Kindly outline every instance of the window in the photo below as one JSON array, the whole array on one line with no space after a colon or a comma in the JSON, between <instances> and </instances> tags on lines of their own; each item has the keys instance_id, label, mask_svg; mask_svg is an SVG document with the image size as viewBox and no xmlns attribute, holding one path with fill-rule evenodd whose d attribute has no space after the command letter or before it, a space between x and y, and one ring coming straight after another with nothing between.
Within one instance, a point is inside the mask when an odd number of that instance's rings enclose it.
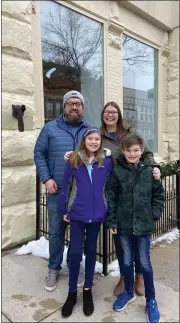
<instances>
[{"instance_id":1,"label":"window","mask_svg":"<svg viewBox=\"0 0 180 323\"><path fill-rule=\"evenodd\" d=\"M102 24L96 21L74 11L58 3L51 1L40 1L41 38L42 54L43 75L45 122L57 118L63 110L62 102L63 96L66 92L74 89L81 92L85 99L85 103L84 116L89 123L96 126L100 126L100 115L104 104L103 95L103 35Z\"/></svg>"},{"instance_id":2,"label":"window","mask_svg":"<svg viewBox=\"0 0 180 323\"><path fill-rule=\"evenodd\" d=\"M149 132L150 137L153 140L149 140L145 142L153 152L157 152L157 86L157 60L158 54L157 50L139 41L124 34L123 37L123 87L124 91L131 99L135 99L140 106L140 120L143 121L143 107L146 112L145 117L145 121L148 121L148 115L147 104L151 106L154 122L151 120ZM146 140L146 139L139 123L135 119L136 129L137 133L141 134L144 138ZM149 127L149 123L145 122L145 127ZM139 113L136 113L138 120L139 118ZM136 112L138 112L135 105Z\"/></svg>"}]
</instances>

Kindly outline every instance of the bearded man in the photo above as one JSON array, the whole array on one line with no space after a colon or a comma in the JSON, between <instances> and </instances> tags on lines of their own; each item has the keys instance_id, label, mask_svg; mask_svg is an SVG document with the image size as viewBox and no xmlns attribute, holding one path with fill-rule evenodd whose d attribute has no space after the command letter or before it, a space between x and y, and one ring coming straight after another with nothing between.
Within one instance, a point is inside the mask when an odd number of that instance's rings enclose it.
<instances>
[{"instance_id":1,"label":"bearded man","mask_svg":"<svg viewBox=\"0 0 180 323\"><path fill-rule=\"evenodd\" d=\"M84 104L84 99L82 94L77 91L73 90L66 93L63 98L63 106L64 110L62 115L56 120L51 121L44 125L37 139L34 151L34 159L37 171L43 184L45 184L48 194L48 199L47 203L48 209L49 235L49 255L50 253L48 268L48 273L45 279L45 289L48 291L53 291L56 287L60 269L63 259L65 237L66 223L60 213L60 193L65 164L64 156L65 152L74 150L79 144L84 133L84 132L89 125L83 118Z\"/></svg>"}]
</instances>

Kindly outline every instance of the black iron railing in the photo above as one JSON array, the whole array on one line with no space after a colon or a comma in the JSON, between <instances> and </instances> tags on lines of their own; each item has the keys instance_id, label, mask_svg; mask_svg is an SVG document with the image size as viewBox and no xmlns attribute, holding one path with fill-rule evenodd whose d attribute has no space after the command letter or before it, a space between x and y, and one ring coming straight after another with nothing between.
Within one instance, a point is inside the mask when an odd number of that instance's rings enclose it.
<instances>
[{"instance_id":1,"label":"black iron railing","mask_svg":"<svg viewBox=\"0 0 180 323\"><path fill-rule=\"evenodd\" d=\"M163 214L160 220L156 222L155 227L155 231L151 238L153 239L166 233L175 228L179 229L180 225L180 161L177 161L166 164L161 163L161 179L165 192L165 204ZM48 239L49 232L48 231L48 223L47 200L47 193L45 190L43 193L44 186L40 183L40 179L37 174L36 181L36 239L38 239L42 236L44 236ZM111 233L107 229L105 224L102 224L98 240L97 249L97 261L103 264L103 273L107 276L107 268L109 263L116 259L116 254L114 245ZM66 245L70 244L69 243L69 225L66 230L65 239Z\"/></svg>"}]
</instances>

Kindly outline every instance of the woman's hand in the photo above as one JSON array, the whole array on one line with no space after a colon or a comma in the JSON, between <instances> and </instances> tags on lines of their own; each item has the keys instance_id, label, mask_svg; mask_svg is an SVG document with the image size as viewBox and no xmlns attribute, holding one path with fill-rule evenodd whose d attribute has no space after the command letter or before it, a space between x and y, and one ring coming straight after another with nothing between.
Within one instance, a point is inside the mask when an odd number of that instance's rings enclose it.
<instances>
[{"instance_id":1,"label":"woman's hand","mask_svg":"<svg viewBox=\"0 0 180 323\"><path fill-rule=\"evenodd\" d=\"M154 167L153 170L153 176L155 180L159 180L161 175L161 173L159 169L160 168Z\"/></svg>"},{"instance_id":2,"label":"woman's hand","mask_svg":"<svg viewBox=\"0 0 180 323\"><path fill-rule=\"evenodd\" d=\"M69 151L65 153L64 158L65 161L68 161L70 157L73 152L74 151Z\"/></svg>"},{"instance_id":3,"label":"woman's hand","mask_svg":"<svg viewBox=\"0 0 180 323\"><path fill-rule=\"evenodd\" d=\"M69 224L70 220L67 215L64 215L63 217L64 221L68 222Z\"/></svg>"},{"instance_id":4,"label":"woman's hand","mask_svg":"<svg viewBox=\"0 0 180 323\"><path fill-rule=\"evenodd\" d=\"M110 230L112 234L117 234L117 229L115 228L111 228Z\"/></svg>"}]
</instances>

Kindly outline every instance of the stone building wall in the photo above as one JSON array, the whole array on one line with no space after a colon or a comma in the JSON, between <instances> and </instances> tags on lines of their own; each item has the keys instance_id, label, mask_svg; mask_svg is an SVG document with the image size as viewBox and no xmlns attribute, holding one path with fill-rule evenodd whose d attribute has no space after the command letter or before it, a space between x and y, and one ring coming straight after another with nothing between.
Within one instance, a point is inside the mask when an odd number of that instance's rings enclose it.
<instances>
[{"instance_id":1,"label":"stone building wall","mask_svg":"<svg viewBox=\"0 0 180 323\"><path fill-rule=\"evenodd\" d=\"M163 133L164 138L168 144L168 156L170 161L176 160L180 158L180 153L179 149L180 141L180 117L179 94L179 26L172 30L174 31L169 32L169 36L168 43L170 51L168 59L168 73L167 77L168 81L167 94L167 132Z\"/></svg>"},{"instance_id":2,"label":"stone building wall","mask_svg":"<svg viewBox=\"0 0 180 323\"><path fill-rule=\"evenodd\" d=\"M33 161L33 149L36 138L35 128L36 130L36 117L34 94L33 74L32 47L31 25L34 5L34 1L3 1L2 4L2 249L29 240L35 236L35 201L36 197L35 192L36 188L35 183L35 169ZM12 104L23 105L27 106L24 115L24 132L19 132L17 119L12 117Z\"/></svg>"},{"instance_id":3,"label":"stone building wall","mask_svg":"<svg viewBox=\"0 0 180 323\"><path fill-rule=\"evenodd\" d=\"M39 15L38 1L2 1L2 8L2 249L30 240L35 237L36 188L35 183L35 169L33 159L33 150L38 131L43 126L43 86L41 60L40 20ZM170 10L172 1L167 1L160 14L156 1L143 1L103 1L103 6L100 1L67 1L66 5L77 10L83 14L90 15L93 19L99 18L104 24L104 54L105 59L104 88L104 96L105 102L113 100L123 107L122 53L122 36L124 32L159 49L158 75L159 73L158 94L158 153L156 157L157 161L166 161L179 159L179 28L175 28L174 21L170 16L178 18L178 10ZM12 117L12 104L24 104L26 108L24 115L25 132L19 132L17 120Z\"/></svg>"}]
</instances>

